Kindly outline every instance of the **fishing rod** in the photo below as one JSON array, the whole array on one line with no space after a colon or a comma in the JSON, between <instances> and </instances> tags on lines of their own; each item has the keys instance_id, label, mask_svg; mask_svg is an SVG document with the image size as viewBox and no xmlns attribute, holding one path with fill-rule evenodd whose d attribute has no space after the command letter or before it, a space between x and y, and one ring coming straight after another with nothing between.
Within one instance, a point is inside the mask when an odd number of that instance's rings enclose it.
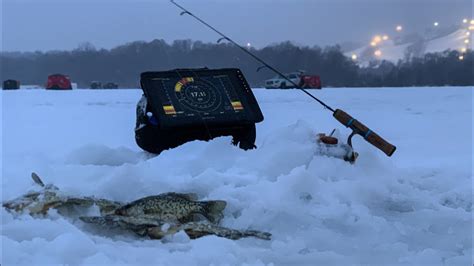
<instances>
[{"instance_id":1,"label":"fishing rod","mask_svg":"<svg viewBox=\"0 0 474 266\"><path fill-rule=\"evenodd\" d=\"M234 41L218 30L173 0L169 1L183 11L179 15L189 15L222 37L217 41L218 43L223 40L226 40L231 43L263 65L261 68L266 67L287 81L297 89L301 90L303 92L333 113L333 117L345 126L351 129L352 131L348 138L348 144L352 147L352 137L357 134L362 136L365 140L382 151L388 156L390 156L396 151L396 147L385 140L366 126L342 110L338 109L335 110L300 86L276 69L248 50Z\"/></svg>"}]
</instances>

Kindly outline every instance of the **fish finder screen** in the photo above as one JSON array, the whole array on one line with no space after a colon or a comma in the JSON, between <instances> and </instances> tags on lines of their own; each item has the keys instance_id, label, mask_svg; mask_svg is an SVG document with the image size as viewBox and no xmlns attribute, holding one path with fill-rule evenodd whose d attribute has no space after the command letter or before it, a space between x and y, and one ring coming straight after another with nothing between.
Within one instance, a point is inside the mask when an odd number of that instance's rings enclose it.
<instances>
[{"instance_id":1,"label":"fish finder screen","mask_svg":"<svg viewBox=\"0 0 474 266\"><path fill-rule=\"evenodd\" d=\"M167 127L197 124L230 124L238 122L256 123L262 121L263 117L254 96L243 75L238 69L231 69L211 70L207 69L193 70L186 69L161 72L150 72L142 73L141 85L153 113L158 119L161 127Z\"/></svg>"}]
</instances>

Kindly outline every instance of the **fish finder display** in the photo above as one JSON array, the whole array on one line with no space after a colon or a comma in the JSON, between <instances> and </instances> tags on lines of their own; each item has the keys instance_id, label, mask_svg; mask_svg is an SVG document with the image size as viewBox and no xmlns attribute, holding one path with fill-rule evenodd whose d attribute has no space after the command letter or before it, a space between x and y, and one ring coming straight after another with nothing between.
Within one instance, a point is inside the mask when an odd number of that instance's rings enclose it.
<instances>
[{"instance_id":1,"label":"fish finder display","mask_svg":"<svg viewBox=\"0 0 474 266\"><path fill-rule=\"evenodd\" d=\"M148 72L142 73L141 84L153 114L158 119L160 127L170 127L183 125L202 124L230 124L238 122L255 123L263 120L263 116L252 92L242 73L237 69L225 69L211 70L207 69L191 70L186 69L161 72Z\"/></svg>"}]
</instances>

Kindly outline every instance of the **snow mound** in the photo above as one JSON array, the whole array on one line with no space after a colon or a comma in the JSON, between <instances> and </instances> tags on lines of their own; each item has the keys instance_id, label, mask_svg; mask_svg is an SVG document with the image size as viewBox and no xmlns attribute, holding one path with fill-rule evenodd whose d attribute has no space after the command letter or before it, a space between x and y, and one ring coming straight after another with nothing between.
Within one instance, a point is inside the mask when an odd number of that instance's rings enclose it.
<instances>
[{"instance_id":1,"label":"snow mound","mask_svg":"<svg viewBox=\"0 0 474 266\"><path fill-rule=\"evenodd\" d=\"M122 165L126 163L132 164L136 164L140 159L140 155L133 151L124 147L116 148L117 149L110 148L104 145L98 145L90 144L73 151L66 158L66 163L74 163L82 165L100 165L117 166Z\"/></svg>"}]
</instances>

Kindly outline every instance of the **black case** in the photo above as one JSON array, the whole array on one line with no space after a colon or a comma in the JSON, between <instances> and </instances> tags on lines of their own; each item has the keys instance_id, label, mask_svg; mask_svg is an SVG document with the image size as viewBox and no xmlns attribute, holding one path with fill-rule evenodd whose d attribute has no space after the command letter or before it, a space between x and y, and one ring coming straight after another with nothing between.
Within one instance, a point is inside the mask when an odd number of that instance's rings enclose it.
<instances>
[{"instance_id":1,"label":"black case","mask_svg":"<svg viewBox=\"0 0 474 266\"><path fill-rule=\"evenodd\" d=\"M222 136L233 136L233 144L245 150L255 148L256 131L255 124L264 120L263 115L251 90L241 71L235 68L217 69L180 69L158 72L145 72L141 74L141 85L144 95L137 106L137 122L135 130L136 143L145 150L154 153L159 153L164 150L176 147L187 142L195 140L208 140ZM207 97L189 100L190 93L198 94L203 92ZM151 112L154 118L149 117Z\"/></svg>"}]
</instances>

